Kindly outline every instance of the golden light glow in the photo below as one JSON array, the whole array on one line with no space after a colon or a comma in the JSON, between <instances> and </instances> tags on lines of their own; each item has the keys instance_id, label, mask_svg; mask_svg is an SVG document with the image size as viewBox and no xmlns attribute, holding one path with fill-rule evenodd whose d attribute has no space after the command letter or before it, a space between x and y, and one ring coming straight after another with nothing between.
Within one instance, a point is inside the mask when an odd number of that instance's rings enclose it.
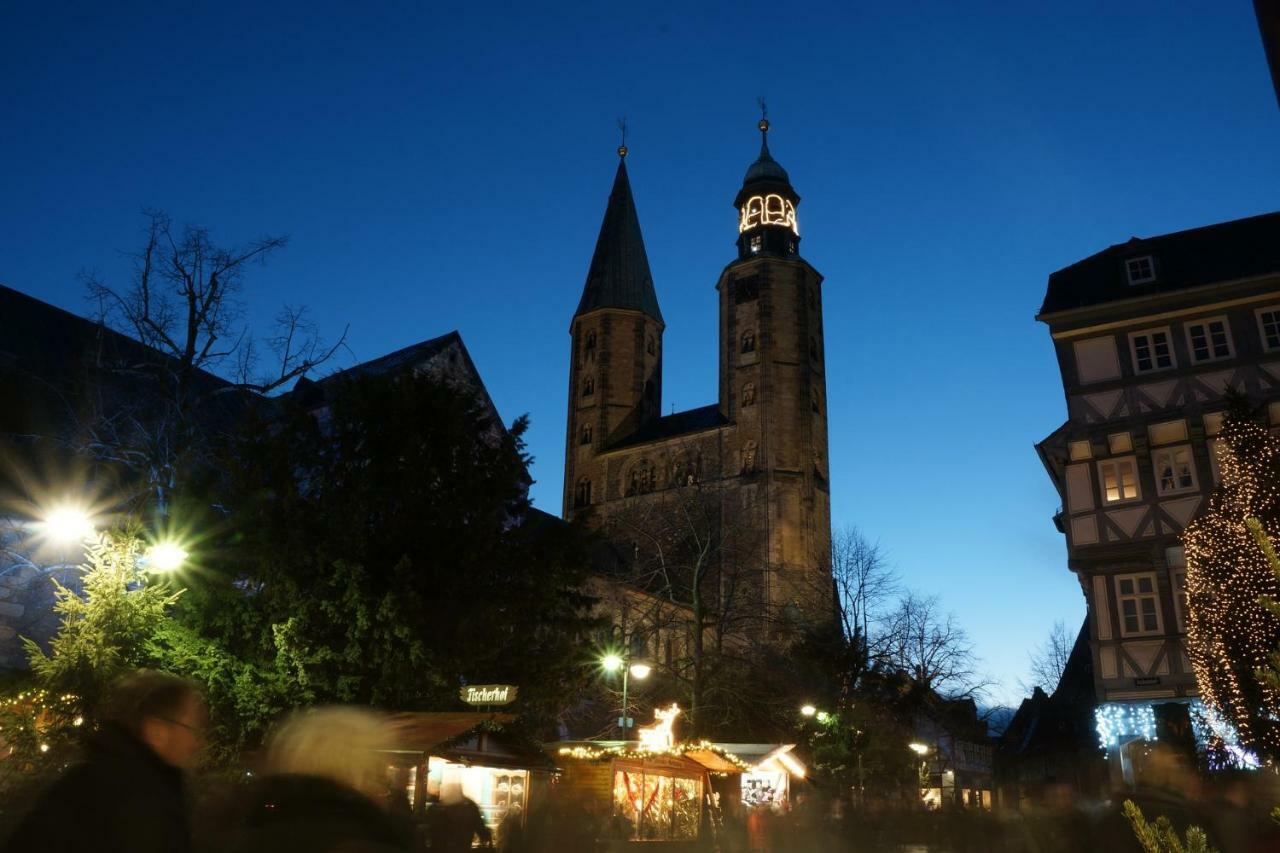
<instances>
[{"instance_id":1,"label":"golden light glow","mask_svg":"<svg viewBox=\"0 0 1280 853\"><path fill-rule=\"evenodd\" d=\"M640 680L646 679L653 669L648 664L642 663L632 663L629 669L631 677Z\"/></svg>"},{"instance_id":2,"label":"golden light glow","mask_svg":"<svg viewBox=\"0 0 1280 853\"><path fill-rule=\"evenodd\" d=\"M923 743L913 742L908 745L911 750L922 756L929 752L929 747Z\"/></svg>"},{"instance_id":3,"label":"golden light glow","mask_svg":"<svg viewBox=\"0 0 1280 853\"><path fill-rule=\"evenodd\" d=\"M621 670L623 666L623 661L621 657L615 654L607 654L601 661L601 665L604 670L608 672L617 672Z\"/></svg>"},{"instance_id":4,"label":"golden light glow","mask_svg":"<svg viewBox=\"0 0 1280 853\"><path fill-rule=\"evenodd\" d=\"M95 529L85 509L72 505L62 505L52 510L44 519L41 526L46 534L61 544L68 545L82 543L92 538L95 534Z\"/></svg>"},{"instance_id":5,"label":"golden light glow","mask_svg":"<svg viewBox=\"0 0 1280 853\"><path fill-rule=\"evenodd\" d=\"M153 571L164 572L174 571L181 567L189 555L185 549L173 542L160 542L148 549L147 554L147 568Z\"/></svg>"},{"instance_id":6,"label":"golden light glow","mask_svg":"<svg viewBox=\"0 0 1280 853\"><path fill-rule=\"evenodd\" d=\"M762 196L752 196L745 202L740 210L739 232L741 233L760 225L780 225L790 228L798 237L798 227L795 207L791 201L778 194L769 194Z\"/></svg>"},{"instance_id":7,"label":"golden light glow","mask_svg":"<svg viewBox=\"0 0 1280 853\"><path fill-rule=\"evenodd\" d=\"M800 710L801 714L806 717L814 717L817 711L814 705L807 704L802 706Z\"/></svg>"}]
</instances>

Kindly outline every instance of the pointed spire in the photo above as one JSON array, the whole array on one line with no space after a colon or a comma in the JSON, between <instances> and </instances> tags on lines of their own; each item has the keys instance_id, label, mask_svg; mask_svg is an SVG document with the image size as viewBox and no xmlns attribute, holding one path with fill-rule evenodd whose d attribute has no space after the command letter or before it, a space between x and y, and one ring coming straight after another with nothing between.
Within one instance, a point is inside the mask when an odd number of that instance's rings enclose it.
<instances>
[{"instance_id":1,"label":"pointed spire","mask_svg":"<svg viewBox=\"0 0 1280 853\"><path fill-rule=\"evenodd\" d=\"M625 164L626 151L625 140L618 150L620 160L581 299L575 316L600 308L617 308L639 310L662 323L662 318L653 284L640 226Z\"/></svg>"}]
</instances>

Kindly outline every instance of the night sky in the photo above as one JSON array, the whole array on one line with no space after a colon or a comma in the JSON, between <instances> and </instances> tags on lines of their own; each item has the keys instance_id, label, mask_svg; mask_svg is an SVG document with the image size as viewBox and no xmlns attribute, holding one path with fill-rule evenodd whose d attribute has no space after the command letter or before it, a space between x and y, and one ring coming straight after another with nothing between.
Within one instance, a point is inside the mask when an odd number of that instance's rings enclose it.
<instances>
[{"instance_id":1,"label":"night sky","mask_svg":"<svg viewBox=\"0 0 1280 853\"><path fill-rule=\"evenodd\" d=\"M1076 628L1085 608L1051 519L1059 500L1032 447L1066 417L1048 331L1034 320L1049 273L1115 243L1280 208L1280 120L1250 2L1141 3L588 4L556 11L512 4L180 4L5 4L0 34L0 282L79 313L91 312L77 274L89 269L122 283L148 206L212 229L215 239L233 245L263 234L289 234L289 247L251 275L245 304L263 328L283 303L305 304L330 338L350 324L348 364L459 329L506 421L529 412L537 505L559 513L570 318L579 297L614 171L618 116L630 124L628 165L666 328L663 412L714 403L716 392L716 277L734 255L734 195L758 148L756 97L769 99L770 145L801 195L802 254L824 274L834 525L856 524L885 547L909 586L939 595L973 636L1001 700L1015 700L1028 655L1057 618Z\"/></svg>"}]
</instances>

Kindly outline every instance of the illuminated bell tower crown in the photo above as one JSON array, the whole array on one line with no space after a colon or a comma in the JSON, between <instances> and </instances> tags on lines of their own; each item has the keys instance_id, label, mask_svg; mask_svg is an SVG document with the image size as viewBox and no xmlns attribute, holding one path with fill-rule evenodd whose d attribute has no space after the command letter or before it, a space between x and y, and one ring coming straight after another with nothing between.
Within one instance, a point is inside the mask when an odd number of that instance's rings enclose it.
<instances>
[{"instance_id":1,"label":"illuminated bell tower crown","mask_svg":"<svg viewBox=\"0 0 1280 853\"><path fill-rule=\"evenodd\" d=\"M737 242L739 259L761 254L781 256L798 256L799 232L796 211L800 198L791 186L787 172L771 155L768 147L767 136L770 125L767 119L762 118L758 125L762 137L759 157L748 169L734 204L739 214L739 234Z\"/></svg>"}]
</instances>

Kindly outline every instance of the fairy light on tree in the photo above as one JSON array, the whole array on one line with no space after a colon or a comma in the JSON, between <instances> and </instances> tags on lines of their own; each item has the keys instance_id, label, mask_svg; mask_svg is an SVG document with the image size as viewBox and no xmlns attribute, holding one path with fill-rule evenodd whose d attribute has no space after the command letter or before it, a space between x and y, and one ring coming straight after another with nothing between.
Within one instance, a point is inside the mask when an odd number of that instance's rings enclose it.
<instances>
[{"instance_id":1,"label":"fairy light on tree","mask_svg":"<svg viewBox=\"0 0 1280 853\"><path fill-rule=\"evenodd\" d=\"M1187 650L1204 703L1234 727L1242 743L1263 758L1280 759L1280 684L1263 677L1271 654L1280 646L1280 614L1268 609L1261 599L1280 595L1280 581L1268 557L1269 539L1280 533L1280 442L1255 420L1245 398L1231 397L1220 435L1218 458L1222 483L1210 498L1207 513L1187 527L1183 537L1186 554Z\"/></svg>"}]
</instances>

